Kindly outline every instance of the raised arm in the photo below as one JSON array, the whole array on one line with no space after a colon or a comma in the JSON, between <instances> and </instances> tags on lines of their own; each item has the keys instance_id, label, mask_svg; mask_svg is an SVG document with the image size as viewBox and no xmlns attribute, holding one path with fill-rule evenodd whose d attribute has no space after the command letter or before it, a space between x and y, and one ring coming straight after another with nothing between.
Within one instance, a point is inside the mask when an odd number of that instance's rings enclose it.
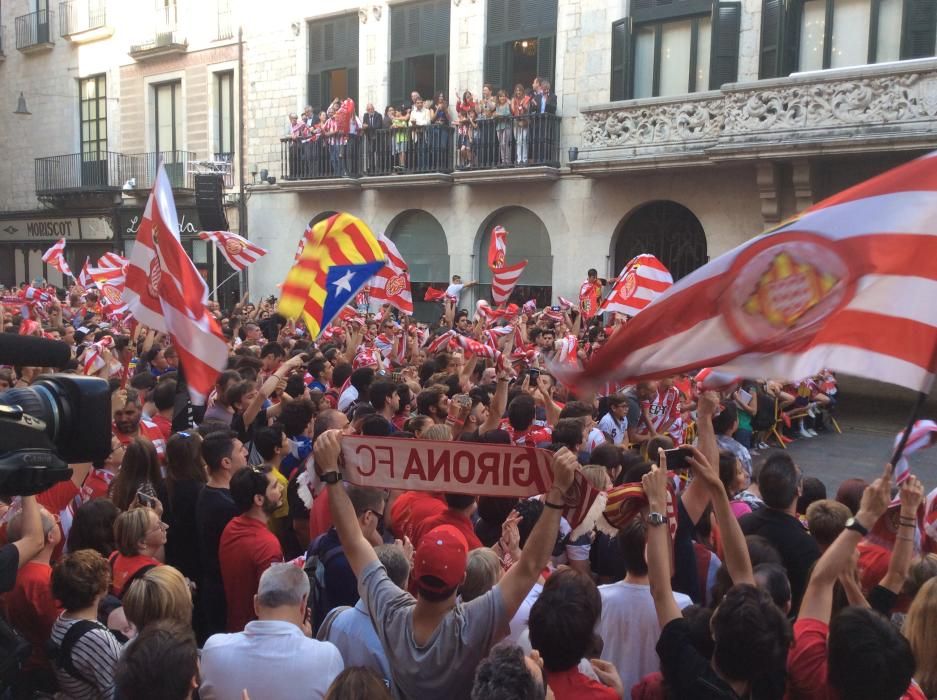
<instances>
[{"instance_id":1,"label":"raised arm","mask_svg":"<svg viewBox=\"0 0 937 700\"><path fill-rule=\"evenodd\" d=\"M832 612L833 590L834 584L840 572L846 568L852 555L863 536L858 530L846 528L817 561L803 597L797 619L814 619L828 624ZM890 492L892 468L890 464L885 467L883 475L866 488L862 496L859 509L854 519L856 523L866 530L870 530L888 507L890 500Z\"/></svg>"},{"instance_id":2,"label":"raised arm","mask_svg":"<svg viewBox=\"0 0 937 700\"><path fill-rule=\"evenodd\" d=\"M712 416L718 405L718 395L712 391L701 394L697 414L697 430L698 440L697 447L710 465L718 465L719 452L712 424ZM681 499L687 512L694 524L698 523L710 501L710 491L706 483L698 478L694 478L683 492Z\"/></svg>"},{"instance_id":3,"label":"raised arm","mask_svg":"<svg viewBox=\"0 0 937 700\"><path fill-rule=\"evenodd\" d=\"M378 559L374 549L362 533L352 504L340 479L327 486L330 511L345 555L356 577L360 579L362 570L371 562ZM338 464L341 451L341 430L333 429L325 432L315 441L314 452L316 468L323 476L331 472L338 473Z\"/></svg>"},{"instance_id":4,"label":"raised arm","mask_svg":"<svg viewBox=\"0 0 937 700\"><path fill-rule=\"evenodd\" d=\"M507 372L503 371L498 374L496 389L491 401L487 420L479 429L479 435L497 428L506 409L509 390L509 376Z\"/></svg>"},{"instance_id":5,"label":"raised arm","mask_svg":"<svg viewBox=\"0 0 937 700\"><path fill-rule=\"evenodd\" d=\"M647 521L647 537L646 554L650 587L659 623L661 627L682 616L673 595L671 579L671 537L666 521L662 523L650 520L650 514ZM642 477L642 485L649 504L649 510L655 517L666 513L668 497L667 485L668 479L665 463L663 468L653 465L651 471Z\"/></svg>"},{"instance_id":6,"label":"raised arm","mask_svg":"<svg viewBox=\"0 0 937 700\"><path fill-rule=\"evenodd\" d=\"M550 389L551 381L541 373L537 378L537 388L542 398L546 415L547 424L554 427L559 420L561 410L550 394Z\"/></svg>"},{"instance_id":7,"label":"raised arm","mask_svg":"<svg viewBox=\"0 0 937 700\"><path fill-rule=\"evenodd\" d=\"M20 568L38 554L43 548L45 541L41 519L39 505L35 496L24 496L22 500L22 537L12 544L19 551L18 568Z\"/></svg>"},{"instance_id":8,"label":"raised arm","mask_svg":"<svg viewBox=\"0 0 937 700\"><path fill-rule=\"evenodd\" d=\"M506 572L498 585L502 595L507 615L513 617L539 576L548 561L554 546L567 491L572 484L576 472L580 467L574 454L565 447L555 453L552 460L553 482L544 500L544 508L529 536L521 553L520 560Z\"/></svg>"},{"instance_id":9,"label":"raised arm","mask_svg":"<svg viewBox=\"0 0 937 700\"><path fill-rule=\"evenodd\" d=\"M900 502L899 529L887 572L880 585L896 594L900 592L908 573L913 555L914 536L917 520L917 512L924 495L924 488L922 483L913 475L901 484L899 495Z\"/></svg>"}]
</instances>

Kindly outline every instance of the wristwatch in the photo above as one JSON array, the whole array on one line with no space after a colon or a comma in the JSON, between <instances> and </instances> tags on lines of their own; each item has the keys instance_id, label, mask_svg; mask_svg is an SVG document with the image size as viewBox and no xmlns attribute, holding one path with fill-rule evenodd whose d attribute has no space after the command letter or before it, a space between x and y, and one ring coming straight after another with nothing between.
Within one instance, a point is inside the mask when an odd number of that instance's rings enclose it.
<instances>
[{"instance_id":1,"label":"wristwatch","mask_svg":"<svg viewBox=\"0 0 937 700\"><path fill-rule=\"evenodd\" d=\"M663 525L667 523L667 519L665 515L661 513L657 512L650 512L647 517L647 523L650 525L655 527Z\"/></svg>"},{"instance_id":2,"label":"wristwatch","mask_svg":"<svg viewBox=\"0 0 937 700\"><path fill-rule=\"evenodd\" d=\"M341 481L341 475L339 471L335 470L336 471L330 471L324 472L321 476L321 481L329 485L337 483Z\"/></svg>"},{"instance_id":3,"label":"wristwatch","mask_svg":"<svg viewBox=\"0 0 937 700\"><path fill-rule=\"evenodd\" d=\"M869 530L860 523L855 517L852 517L847 520L845 525L845 529L854 531L858 533L863 537L865 537L869 534Z\"/></svg>"}]
</instances>

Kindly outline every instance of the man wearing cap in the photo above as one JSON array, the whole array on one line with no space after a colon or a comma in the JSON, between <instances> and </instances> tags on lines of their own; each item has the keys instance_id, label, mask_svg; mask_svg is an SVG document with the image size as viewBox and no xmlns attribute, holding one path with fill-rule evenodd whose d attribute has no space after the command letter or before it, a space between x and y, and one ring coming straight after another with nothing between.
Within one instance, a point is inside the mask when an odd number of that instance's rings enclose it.
<instances>
[{"instance_id":1,"label":"man wearing cap","mask_svg":"<svg viewBox=\"0 0 937 700\"><path fill-rule=\"evenodd\" d=\"M337 463L341 452L340 431L330 430L319 437L315 444L315 462L328 489L330 509L346 555L357 578L360 593L388 659L393 675L393 689L395 697L469 699L475 670L492 645L508 634L509 622L546 565L556 538L566 493L579 467L574 454L564 448L554 455L552 465L554 481L545 498L545 508L521 552L519 560L488 593L465 604L456 603L456 589L464 581L468 546L462 533L447 524L426 532L413 556L413 578L417 591L416 599L392 583L369 541L362 535L353 506L342 485Z\"/></svg>"}]
</instances>

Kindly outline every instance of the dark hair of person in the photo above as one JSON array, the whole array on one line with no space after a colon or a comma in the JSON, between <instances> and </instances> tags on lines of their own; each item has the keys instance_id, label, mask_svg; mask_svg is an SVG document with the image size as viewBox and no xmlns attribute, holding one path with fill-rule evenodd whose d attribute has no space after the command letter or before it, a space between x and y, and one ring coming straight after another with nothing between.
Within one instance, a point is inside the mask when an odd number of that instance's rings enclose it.
<instances>
[{"instance_id":1,"label":"dark hair of person","mask_svg":"<svg viewBox=\"0 0 937 700\"><path fill-rule=\"evenodd\" d=\"M332 386L339 388L341 388L351 375L354 370L352 365L347 362L340 362L334 366L332 378Z\"/></svg>"},{"instance_id":2,"label":"dark hair of person","mask_svg":"<svg viewBox=\"0 0 937 700\"><path fill-rule=\"evenodd\" d=\"M494 429L484 433L479 436L479 442L489 444L503 444L508 445L512 444L510 435L507 431L500 429Z\"/></svg>"},{"instance_id":3,"label":"dark hair of person","mask_svg":"<svg viewBox=\"0 0 937 700\"><path fill-rule=\"evenodd\" d=\"M621 467L621 449L613 444L606 442L597 446L590 454L588 463L602 466L609 470L617 469Z\"/></svg>"},{"instance_id":4,"label":"dark hair of person","mask_svg":"<svg viewBox=\"0 0 937 700\"><path fill-rule=\"evenodd\" d=\"M528 429L533 422L535 415L535 403L533 397L525 393L518 396L511 401L508 407L508 420L513 429L517 431L523 431Z\"/></svg>"},{"instance_id":5,"label":"dark hair of person","mask_svg":"<svg viewBox=\"0 0 937 700\"><path fill-rule=\"evenodd\" d=\"M802 492L798 499L797 508L797 513L804 514L811 503L822 500L827 498L827 492L826 485L819 479L815 477L805 477L802 481L801 486Z\"/></svg>"},{"instance_id":6,"label":"dark hair of person","mask_svg":"<svg viewBox=\"0 0 937 700\"><path fill-rule=\"evenodd\" d=\"M334 680L328 689L324 700L360 700L364 699L371 700L390 700L391 696L383 680L374 670L361 666L353 666L344 669Z\"/></svg>"},{"instance_id":7,"label":"dark hair of person","mask_svg":"<svg viewBox=\"0 0 937 700\"><path fill-rule=\"evenodd\" d=\"M616 537L627 572L636 576L645 576L648 572L648 566L646 561L645 552L647 536L647 530L646 525L641 517L636 517L619 529Z\"/></svg>"},{"instance_id":8,"label":"dark hair of person","mask_svg":"<svg viewBox=\"0 0 937 700\"><path fill-rule=\"evenodd\" d=\"M432 386L421 390L417 396L417 409L419 414L430 417L432 408L434 414L441 398L445 395L445 391L440 387L436 386Z\"/></svg>"},{"instance_id":9,"label":"dark hair of person","mask_svg":"<svg viewBox=\"0 0 937 700\"><path fill-rule=\"evenodd\" d=\"M591 404L581 401L571 401L566 403L560 413L559 419L570 418L578 418L591 417L593 416L593 412Z\"/></svg>"},{"instance_id":10,"label":"dark hair of person","mask_svg":"<svg viewBox=\"0 0 937 700\"><path fill-rule=\"evenodd\" d=\"M563 418L558 421L554 427L552 433L552 442L562 445L575 452L583 445L583 423L581 418Z\"/></svg>"},{"instance_id":11,"label":"dark hair of person","mask_svg":"<svg viewBox=\"0 0 937 700\"><path fill-rule=\"evenodd\" d=\"M785 610L787 605L791 603L792 597L792 592L786 569L781 564L772 562L763 562L753 568L756 585L768 592L774 602L780 609Z\"/></svg>"},{"instance_id":12,"label":"dark hair of person","mask_svg":"<svg viewBox=\"0 0 937 700\"><path fill-rule=\"evenodd\" d=\"M835 500L847 506L853 515L858 512L862 494L868 485L866 481L860 478L851 478L843 481L840 485L835 496Z\"/></svg>"},{"instance_id":13,"label":"dark hair of person","mask_svg":"<svg viewBox=\"0 0 937 700\"><path fill-rule=\"evenodd\" d=\"M193 481L204 483L208 480L201 455L202 438L198 433L190 432L180 432L172 435L166 444L166 476L165 481L167 492L172 498L175 483L182 481Z\"/></svg>"},{"instance_id":14,"label":"dark hair of person","mask_svg":"<svg viewBox=\"0 0 937 700\"><path fill-rule=\"evenodd\" d=\"M775 546L771 542L761 535L747 535L745 538L752 567L765 563L777 564L783 566L783 559ZM711 597L712 597L711 605L715 608L721 601L726 592L731 588L733 584L725 563L717 569Z\"/></svg>"},{"instance_id":15,"label":"dark hair of person","mask_svg":"<svg viewBox=\"0 0 937 700\"><path fill-rule=\"evenodd\" d=\"M309 361L307 371L314 379L318 380L325 370L327 363L327 359L322 358Z\"/></svg>"},{"instance_id":16,"label":"dark hair of person","mask_svg":"<svg viewBox=\"0 0 937 700\"><path fill-rule=\"evenodd\" d=\"M286 351L279 343L273 342L269 342L262 347L260 354L260 358L264 358L270 356L277 358L286 358Z\"/></svg>"},{"instance_id":17,"label":"dark hair of person","mask_svg":"<svg viewBox=\"0 0 937 700\"><path fill-rule=\"evenodd\" d=\"M455 510L462 510L472 505L476 501L476 497L474 495L450 493L445 493L444 498L446 503L449 508Z\"/></svg>"},{"instance_id":18,"label":"dark hair of person","mask_svg":"<svg viewBox=\"0 0 937 700\"><path fill-rule=\"evenodd\" d=\"M119 696L139 700L184 700L190 696L192 685L198 674L198 647L191 627L174 620L159 620L148 625L137 635L132 644L128 644L121 655L115 671L115 685Z\"/></svg>"},{"instance_id":19,"label":"dark hair of person","mask_svg":"<svg viewBox=\"0 0 937 700\"><path fill-rule=\"evenodd\" d=\"M174 406L177 387L177 382L173 379L163 379L157 383L152 393L152 399L158 411L160 411L172 408Z\"/></svg>"},{"instance_id":20,"label":"dark hair of person","mask_svg":"<svg viewBox=\"0 0 937 700\"><path fill-rule=\"evenodd\" d=\"M281 447L284 433L283 426L279 423L275 423L270 426L265 426L257 429L254 434L254 445L263 460L268 461L274 458L277 449Z\"/></svg>"},{"instance_id":21,"label":"dark hair of person","mask_svg":"<svg viewBox=\"0 0 937 700\"><path fill-rule=\"evenodd\" d=\"M733 495L733 490L735 486L738 460L735 454L727 450L720 450L718 467L720 480L728 497L731 499Z\"/></svg>"},{"instance_id":22,"label":"dark hair of person","mask_svg":"<svg viewBox=\"0 0 937 700\"><path fill-rule=\"evenodd\" d=\"M723 435L727 433L737 421L738 415L736 407L732 404L727 404L719 413L712 418L714 432L718 435Z\"/></svg>"},{"instance_id":23,"label":"dark hair of person","mask_svg":"<svg viewBox=\"0 0 937 700\"><path fill-rule=\"evenodd\" d=\"M535 499L521 499L513 509L522 517L518 524L520 548L523 548L536 523L545 508L541 500Z\"/></svg>"},{"instance_id":24,"label":"dark hair of person","mask_svg":"<svg viewBox=\"0 0 937 700\"><path fill-rule=\"evenodd\" d=\"M373 368L369 367L360 367L352 372L350 376L350 384L358 390L359 394L359 400L363 400L366 393L375 376L375 372Z\"/></svg>"},{"instance_id":25,"label":"dark hair of person","mask_svg":"<svg viewBox=\"0 0 937 700\"><path fill-rule=\"evenodd\" d=\"M382 379L372 383L369 389L369 400L376 410L380 412L384 409L387 401L393 394L398 392L397 385L391 381Z\"/></svg>"},{"instance_id":26,"label":"dark hair of person","mask_svg":"<svg viewBox=\"0 0 937 700\"><path fill-rule=\"evenodd\" d=\"M127 510L135 500L136 493L144 483L148 482L156 489L162 486L163 479L160 470L156 449L148 439L141 437L135 437L128 444L121 463L121 468L109 486L109 495L119 509Z\"/></svg>"},{"instance_id":27,"label":"dark hair of person","mask_svg":"<svg viewBox=\"0 0 937 700\"><path fill-rule=\"evenodd\" d=\"M391 434L391 425L383 415L373 414L365 417L360 426L360 434L366 436L385 437Z\"/></svg>"},{"instance_id":28,"label":"dark hair of person","mask_svg":"<svg viewBox=\"0 0 937 700\"><path fill-rule=\"evenodd\" d=\"M238 434L233 431L229 430L211 432L203 438L201 449L203 460L204 460L210 474L221 470L223 460L232 456L234 448L234 441Z\"/></svg>"},{"instance_id":29,"label":"dark hair of person","mask_svg":"<svg viewBox=\"0 0 937 700\"><path fill-rule=\"evenodd\" d=\"M758 483L762 498L768 507L782 510L787 508L797 499L800 476L792 458L784 452L778 450L768 456L759 471Z\"/></svg>"},{"instance_id":30,"label":"dark hair of person","mask_svg":"<svg viewBox=\"0 0 937 700\"><path fill-rule=\"evenodd\" d=\"M284 405L278 418L278 422L282 424L283 430L288 437L292 438L302 434L306 430L316 413L316 408L310 399L300 398L289 402Z\"/></svg>"},{"instance_id":31,"label":"dark hair of person","mask_svg":"<svg viewBox=\"0 0 937 700\"><path fill-rule=\"evenodd\" d=\"M542 682L532 676L525 660L525 655L520 647L509 642L502 642L492 648L487 658L483 659L477 667L471 694L471 700L543 700L546 690Z\"/></svg>"},{"instance_id":32,"label":"dark hair of person","mask_svg":"<svg viewBox=\"0 0 937 700\"><path fill-rule=\"evenodd\" d=\"M237 403L240 403L247 394L255 389L255 382L247 380L243 380L228 385L225 391L225 404L229 407L233 409Z\"/></svg>"},{"instance_id":33,"label":"dark hair of person","mask_svg":"<svg viewBox=\"0 0 937 700\"><path fill-rule=\"evenodd\" d=\"M116 549L113 524L120 512L111 500L104 498L97 498L83 504L76 510L67 539L67 550L73 552L84 549L90 549L99 552L102 556L107 557Z\"/></svg>"},{"instance_id":34,"label":"dark hair of person","mask_svg":"<svg viewBox=\"0 0 937 700\"><path fill-rule=\"evenodd\" d=\"M233 474L229 488L231 497L241 514L246 513L254 506L254 497L258 495L264 496L268 486L268 475L264 472L249 468L244 468Z\"/></svg>"},{"instance_id":35,"label":"dark hair of person","mask_svg":"<svg viewBox=\"0 0 937 700\"><path fill-rule=\"evenodd\" d=\"M539 597L530 610L528 626L532 648L538 650L547 669L551 671L563 671L576 666L594 644L594 627L601 614L601 597L595 584L590 578L570 569L554 572L547 580Z\"/></svg>"},{"instance_id":36,"label":"dark hair of person","mask_svg":"<svg viewBox=\"0 0 937 700\"><path fill-rule=\"evenodd\" d=\"M900 698L907 690L915 671L915 661L909 642L890 621L878 613L868 608L847 607L832 618L829 629L828 648L828 678L830 683L839 693L841 697L853 700L883 700Z\"/></svg>"},{"instance_id":37,"label":"dark hair of person","mask_svg":"<svg viewBox=\"0 0 937 700\"><path fill-rule=\"evenodd\" d=\"M645 460L641 460L622 470L622 477L619 483L640 483L644 475L650 473L653 465L649 462Z\"/></svg>"},{"instance_id":38,"label":"dark hair of person","mask_svg":"<svg viewBox=\"0 0 937 700\"><path fill-rule=\"evenodd\" d=\"M97 550L83 549L68 554L58 561L53 569L51 580L51 587L54 598L60 602L65 610L79 610L87 607L93 603L95 598L106 592L110 582L110 571L108 562Z\"/></svg>"}]
</instances>

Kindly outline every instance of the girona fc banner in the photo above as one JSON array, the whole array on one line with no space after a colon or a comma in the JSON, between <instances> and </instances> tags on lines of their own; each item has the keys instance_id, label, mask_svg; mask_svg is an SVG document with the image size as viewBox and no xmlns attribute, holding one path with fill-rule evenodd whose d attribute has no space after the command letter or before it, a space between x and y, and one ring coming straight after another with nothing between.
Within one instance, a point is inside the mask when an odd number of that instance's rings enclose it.
<instances>
[{"instance_id":1,"label":"girona fc banner","mask_svg":"<svg viewBox=\"0 0 937 700\"><path fill-rule=\"evenodd\" d=\"M345 435L342 439L343 479L355 485L383 488L525 498L548 492L553 480L551 468L552 453L547 450L529 447L367 436ZM573 527L582 520L598 493L578 471L573 486L569 491L564 514Z\"/></svg>"}]
</instances>

